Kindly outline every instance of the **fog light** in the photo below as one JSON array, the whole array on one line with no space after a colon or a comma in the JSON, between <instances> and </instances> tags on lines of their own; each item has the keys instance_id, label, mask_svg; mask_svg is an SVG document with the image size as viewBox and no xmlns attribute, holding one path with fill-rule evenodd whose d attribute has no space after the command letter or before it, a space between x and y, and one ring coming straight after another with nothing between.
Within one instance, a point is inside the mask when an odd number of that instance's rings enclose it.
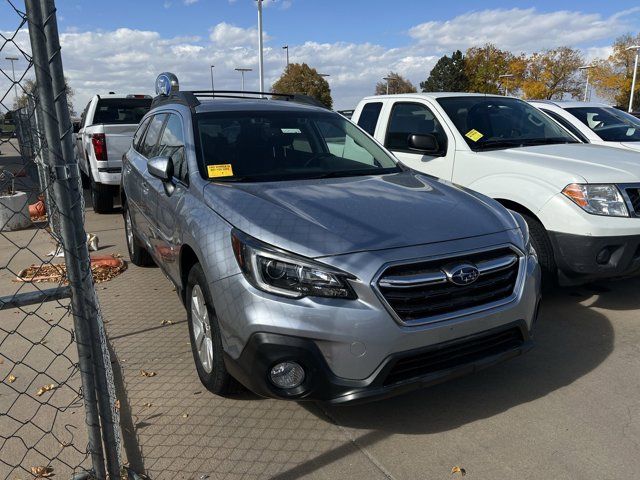
<instances>
[{"instance_id":1,"label":"fog light","mask_svg":"<svg viewBox=\"0 0 640 480\"><path fill-rule=\"evenodd\" d=\"M605 265L605 264L609 263L611 256L611 252L609 248L605 247L597 254L596 258L596 262L601 265Z\"/></svg>"},{"instance_id":2,"label":"fog light","mask_svg":"<svg viewBox=\"0 0 640 480\"><path fill-rule=\"evenodd\" d=\"M295 362L282 362L272 367L270 371L270 379L273 384L279 388L286 389L291 389L299 386L305 380L305 372L302 366Z\"/></svg>"}]
</instances>

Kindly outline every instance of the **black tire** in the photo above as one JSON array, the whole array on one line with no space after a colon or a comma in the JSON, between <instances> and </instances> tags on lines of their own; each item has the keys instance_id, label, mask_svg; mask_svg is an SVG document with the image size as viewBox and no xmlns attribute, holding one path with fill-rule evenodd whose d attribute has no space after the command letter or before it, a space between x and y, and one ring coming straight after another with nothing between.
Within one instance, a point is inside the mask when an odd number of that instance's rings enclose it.
<instances>
[{"instance_id":1,"label":"black tire","mask_svg":"<svg viewBox=\"0 0 640 480\"><path fill-rule=\"evenodd\" d=\"M83 189L87 189L91 187L91 181L88 175L81 171L80 173L81 175L81 180Z\"/></svg>"},{"instance_id":2,"label":"black tire","mask_svg":"<svg viewBox=\"0 0 640 480\"><path fill-rule=\"evenodd\" d=\"M234 393L238 390L239 385L236 381L228 372L224 364L221 333L204 273L200 264L195 264L191 269L188 276L186 291L186 305L191 346L197 373L203 385L214 394L224 396ZM204 365L196 344L196 336L194 322L195 309L192 297L196 288L201 292L204 299L208 322L208 331L210 335L212 355L210 369Z\"/></svg>"},{"instance_id":3,"label":"black tire","mask_svg":"<svg viewBox=\"0 0 640 480\"><path fill-rule=\"evenodd\" d=\"M537 254L538 260L542 273L542 287L547 290L557 284L557 267L554 256L553 248L545 227L535 218L526 214L522 214L529 228L531 243Z\"/></svg>"},{"instance_id":4,"label":"black tire","mask_svg":"<svg viewBox=\"0 0 640 480\"><path fill-rule=\"evenodd\" d=\"M112 213L114 208L114 199L115 189L111 186L98 183L91 178L90 181L90 185L92 204L94 212L99 214Z\"/></svg>"},{"instance_id":5,"label":"black tire","mask_svg":"<svg viewBox=\"0 0 640 480\"><path fill-rule=\"evenodd\" d=\"M144 246L142 245L134 232L129 210L126 203L123 209L123 215L125 226L125 237L129 254L130 260L134 265L143 267L153 265L154 263L153 259Z\"/></svg>"}]
</instances>

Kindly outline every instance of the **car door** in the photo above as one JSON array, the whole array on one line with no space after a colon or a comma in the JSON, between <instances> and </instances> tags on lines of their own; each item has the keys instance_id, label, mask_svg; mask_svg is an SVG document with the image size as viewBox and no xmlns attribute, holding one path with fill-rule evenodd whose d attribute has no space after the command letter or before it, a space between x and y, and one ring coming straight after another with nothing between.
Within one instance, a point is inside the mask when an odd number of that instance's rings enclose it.
<instances>
[{"instance_id":1,"label":"car door","mask_svg":"<svg viewBox=\"0 0 640 480\"><path fill-rule=\"evenodd\" d=\"M121 185L126 197L132 222L137 232L142 230L141 226L143 222L141 210L142 192L141 186L146 170L146 159L142 154L142 146L147 127L153 117L149 116L142 121L135 133L133 138L131 147L124 157Z\"/></svg>"},{"instance_id":2,"label":"car door","mask_svg":"<svg viewBox=\"0 0 640 480\"><path fill-rule=\"evenodd\" d=\"M157 201L155 212L152 216L152 227L155 231L153 247L160 265L175 283L179 282L179 269L178 258L181 242L181 233L177 229L177 216L184 201L188 188L189 179L185 148L185 130L183 126L183 120L180 114L171 112L168 116L154 156L169 158L173 165L173 178L165 183L156 178L152 180L150 186Z\"/></svg>"},{"instance_id":3,"label":"car door","mask_svg":"<svg viewBox=\"0 0 640 480\"><path fill-rule=\"evenodd\" d=\"M141 175L137 178L138 184L131 189L136 191L135 197L138 199L137 204L137 211L133 220L137 232L142 238L152 255L155 253L152 250L155 240L155 230L152 226L153 218L156 209L157 197L152 185L156 179L150 175L147 165L148 159L153 158L155 155L160 137L167 115L163 113L155 115L150 119L149 124L140 143L139 156L136 160L135 168Z\"/></svg>"},{"instance_id":4,"label":"car door","mask_svg":"<svg viewBox=\"0 0 640 480\"><path fill-rule=\"evenodd\" d=\"M446 131L442 123L428 106L422 103L411 101L398 101L393 103L386 127L384 138L384 145L404 164L410 168L448 180L452 178L455 147L453 139ZM425 155L410 149L408 143L410 134L432 135L436 138L440 152L436 155Z\"/></svg>"}]
</instances>

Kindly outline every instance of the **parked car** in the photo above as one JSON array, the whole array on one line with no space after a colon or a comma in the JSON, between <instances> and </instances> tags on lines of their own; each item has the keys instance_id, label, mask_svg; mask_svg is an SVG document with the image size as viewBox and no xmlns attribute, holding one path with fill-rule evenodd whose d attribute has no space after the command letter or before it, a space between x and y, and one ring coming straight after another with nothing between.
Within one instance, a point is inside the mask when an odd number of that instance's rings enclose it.
<instances>
[{"instance_id":1,"label":"parked car","mask_svg":"<svg viewBox=\"0 0 640 480\"><path fill-rule=\"evenodd\" d=\"M495 199L508 208L520 213L528 223L533 244L543 270L543 281L550 285L558 278L562 284L578 284L596 279L638 274L640 270L640 154L608 147L583 144L536 108L516 98L488 95L456 93L424 93L367 97L360 102L352 119L396 155L398 159L410 168L442 178L475 190Z\"/></svg>"},{"instance_id":2,"label":"parked car","mask_svg":"<svg viewBox=\"0 0 640 480\"><path fill-rule=\"evenodd\" d=\"M162 74L157 82L159 94L138 129L123 164L122 195L127 243L131 260L136 266L156 262L176 288L187 310L193 355L201 382L212 392L223 394L231 391L234 378L257 394L274 398L319 400L340 403L385 396L434 383L519 355L531 347L531 330L538 312L540 275L525 220L483 195L405 168L363 131L336 112L291 101L241 97L239 93L179 92L174 75Z\"/></svg>"},{"instance_id":3,"label":"parked car","mask_svg":"<svg viewBox=\"0 0 640 480\"><path fill-rule=\"evenodd\" d=\"M599 103L589 102L568 102L535 100L528 102L550 116L583 142L627 149L640 152L640 120L633 115L614 107Z\"/></svg>"},{"instance_id":4,"label":"parked car","mask_svg":"<svg viewBox=\"0 0 640 480\"><path fill-rule=\"evenodd\" d=\"M128 150L134 133L140 120L150 108L152 96L139 94L119 95L111 93L106 95L95 95L88 103L82 114L75 138L75 149L79 166L83 174L83 183L91 189L93 209L97 213L107 213L113 210L114 199L118 194L121 176L122 156Z\"/></svg>"}]
</instances>

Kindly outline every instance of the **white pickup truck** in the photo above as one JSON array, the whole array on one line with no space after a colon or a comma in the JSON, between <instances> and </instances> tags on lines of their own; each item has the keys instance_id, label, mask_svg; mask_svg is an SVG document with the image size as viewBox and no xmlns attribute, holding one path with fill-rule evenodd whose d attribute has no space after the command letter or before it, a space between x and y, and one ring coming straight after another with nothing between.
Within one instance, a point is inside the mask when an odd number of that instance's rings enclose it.
<instances>
[{"instance_id":1,"label":"white pickup truck","mask_svg":"<svg viewBox=\"0 0 640 480\"><path fill-rule=\"evenodd\" d=\"M88 103L82 114L76 138L76 152L79 166L83 174L83 183L91 189L93 209L98 213L107 213L113 209L114 197L118 194L121 176L122 156L129 150L132 138L140 120L151 108L152 96L139 94L125 95L107 94L109 95L95 95Z\"/></svg>"},{"instance_id":2,"label":"white pickup truck","mask_svg":"<svg viewBox=\"0 0 640 480\"><path fill-rule=\"evenodd\" d=\"M505 206L523 215L530 228L533 245L538 254L546 283L559 280L561 284L577 284L599 279L640 274L640 153L609 147L580 143L564 129L534 107L516 98L476 94L450 93L426 93L368 97L360 101L351 120L373 136L408 167L462 185L496 199Z\"/></svg>"}]
</instances>

